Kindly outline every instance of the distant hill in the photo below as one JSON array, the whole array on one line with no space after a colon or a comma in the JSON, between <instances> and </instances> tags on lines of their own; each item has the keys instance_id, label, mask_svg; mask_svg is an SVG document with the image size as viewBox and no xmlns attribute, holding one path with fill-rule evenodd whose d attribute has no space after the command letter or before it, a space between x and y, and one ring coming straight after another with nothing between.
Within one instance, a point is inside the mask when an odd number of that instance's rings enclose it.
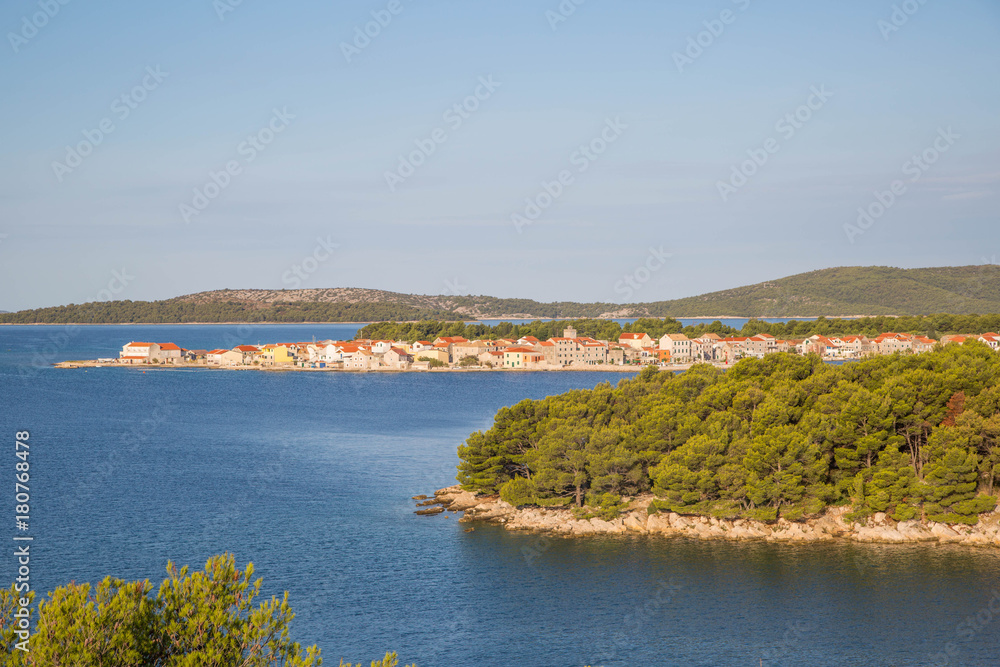
<instances>
[{"instance_id":1,"label":"distant hill","mask_svg":"<svg viewBox=\"0 0 1000 667\"><path fill-rule=\"evenodd\" d=\"M645 304L651 313L661 316L728 315L746 317L762 317L838 315L919 315L936 313L977 314L1000 312L1000 265L903 269L888 267L843 267L820 270L748 286L681 299Z\"/></svg>"},{"instance_id":2,"label":"distant hill","mask_svg":"<svg viewBox=\"0 0 1000 667\"><path fill-rule=\"evenodd\" d=\"M557 302L543 303L528 299L506 299L487 296L428 296L359 288L279 290L214 290L158 301L117 301L63 306L0 314L0 323L157 323L180 322L346 322L556 318L853 316L1000 313L1000 267L993 265L905 269L886 267L843 267L819 270L761 283L676 300L634 304Z\"/></svg>"}]
</instances>

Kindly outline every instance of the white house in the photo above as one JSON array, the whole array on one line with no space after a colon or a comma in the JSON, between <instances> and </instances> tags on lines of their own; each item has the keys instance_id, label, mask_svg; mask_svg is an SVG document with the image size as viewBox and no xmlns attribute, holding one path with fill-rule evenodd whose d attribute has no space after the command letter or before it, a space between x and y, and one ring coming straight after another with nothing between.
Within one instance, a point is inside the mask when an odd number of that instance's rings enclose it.
<instances>
[{"instance_id":1,"label":"white house","mask_svg":"<svg viewBox=\"0 0 1000 667\"><path fill-rule=\"evenodd\" d=\"M390 350L383 355L383 361L389 368L400 369L407 369L413 361L413 357L404 350L400 348L390 348Z\"/></svg>"},{"instance_id":2,"label":"white house","mask_svg":"<svg viewBox=\"0 0 1000 667\"><path fill-rule=\"evenodd\" d=\"M995 351L1000 350L1000 335L991 332L982 335L978 337L978 340L990 346Z\"/></svg>"},{"instance_id":3,"label":"white house","mask_svg":"<svg viewBox=\"0 0 1000 667\"><path fill-rule=\"evenodd\" d=\"M170 362L179 361L182 356L182 352L181 348L170 342L157 345L159 349L156 357L162 362Z\"/></svg>"},{"instance_id":4,"label":"white house","mask_svg":"<svg viewBox=\"0 0 1000 667\"><path fill-rule=\"evenodd\" d=\"M243 363L243 356L242 352L226 349L213 349L206 356L206 364L224 366L235 366Z\"/></svg>"},{"instance_id":5,"label":"white house","mask_svg":"<svg viewBox=\"0 0 1000 667\"><path fill-rule=\"evenodd\" d=\"M139 342L131 342L123 346L119 356L119 361L126 364L143 363L149 363L154 359L158 359L160 347L157 343Z\"/></svg>"},{"instance_id":6,"label":"white house","mask_svg":"<svg viewBox=\"0 0 1000 667\"><path fill-rule=\"evenodd\" d=\"M694 348L691 340L685 334L673 333L668 333L661 337L659 341L659 349L669 351L671 361L691 361Z\"/></svg>"},{"instance_id":7,"label":"white house","mask_svg":"<svg viewBox=\"0 0 1000 667\"><path fill-rule=\"evenodd\" d=\"M643 348L650 347L654 345L652 338L647 333L622 333L618 340L619 345L633 347L631 348L640 350Z\"/></svg>"}]
</instances>

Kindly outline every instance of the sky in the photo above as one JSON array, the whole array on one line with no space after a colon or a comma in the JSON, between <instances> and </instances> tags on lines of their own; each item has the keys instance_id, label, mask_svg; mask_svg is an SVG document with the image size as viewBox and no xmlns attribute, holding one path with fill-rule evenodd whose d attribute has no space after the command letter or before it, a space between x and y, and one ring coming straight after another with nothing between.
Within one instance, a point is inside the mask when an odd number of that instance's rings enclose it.
<instances>
[{"instance_id":1,"label":"sky","mask_svg":"<svg viewBox=\"0 0 1000 667\"><path fill-rule=\"evenodd\" d=\"M834 266L880 265L914 267L995 263L1000 249L1000 4L994 0L839 0L835 2L716 0L695 3L642 0L388 0L341 2L238 0L180 0L169 3L68 0L7 0L0 9L0 311L111 299L161 299L209 289L363 287L422 294L479 294L542 300L641 302L684 297Z\"/></svg>"}]
</instances>

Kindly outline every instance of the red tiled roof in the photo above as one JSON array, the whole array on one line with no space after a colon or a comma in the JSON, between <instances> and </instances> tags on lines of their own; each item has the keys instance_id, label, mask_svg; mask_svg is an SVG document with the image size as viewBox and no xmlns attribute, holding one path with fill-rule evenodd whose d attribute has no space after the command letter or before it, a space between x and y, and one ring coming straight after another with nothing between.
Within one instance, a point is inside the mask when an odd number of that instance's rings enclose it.
<instances>
[{"instance_id":1,"label":"red tiled roof","mask_svg":"<svg viewBox=\"0 0 1000 667\"><path fill-rule=\"evenodd\" d=\"M645 333L625 333L620 335L619 340L626 339L640 339L648 334Z\"/></svg>"},{"instance_id":2,"label":"red tiled roof","mask_svg":"<svg viewBox=\"0 0 1000 667\"><path fill-rule=\"evenodd\" d=\"M234 347L234 350L244 352L253 351L258 352L261 350L255 346L251 345L242 345Z\"/></svg>"},{"instance_id":3,"label":"red tiled roof","mask_svg":"<svg viewBox=\"0 0 1000 667\"><path fill-rule=\"evenodd\" d=\"M163 343L159 345L161 351L167 350L171 351L176 350L181 350L177 345L167 342L169 343Z\"/></svg>"},{"instance_id":4,"label":"red tiled roof","mask_svg":"<svg viewBox=\"0 0 1000 667\"><path fill-rule=\"evenodd\" d=\"M129 347L149 347L153 344L152 343L144 342L131 342L126 346Z\"/></svg>"}]
</instances>

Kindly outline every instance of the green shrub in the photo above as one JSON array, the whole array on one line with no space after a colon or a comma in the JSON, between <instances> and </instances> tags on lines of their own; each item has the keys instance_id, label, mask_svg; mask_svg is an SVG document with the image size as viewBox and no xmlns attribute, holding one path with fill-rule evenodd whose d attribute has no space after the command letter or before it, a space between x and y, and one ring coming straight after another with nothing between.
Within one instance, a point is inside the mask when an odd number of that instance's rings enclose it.
<instances>
[{"instance_id":1,"label":"green shrub","mask_svg":"<svg viewBox=\"0 0 1000 667\"><path fill-rule=\"evenodd\" d=\"M523 477L516 477L503 484L500 488L500 495L501 499L516 507L528 505L536 504L537 487L533 481Z\"/></svg>"},{"instance_id":2,"label":"green shrub","mask_svg":"<svg viewBox=\"0 0 1000 667\"><path fill-rule=\"evenodd\" d=\"M243 572L236 567L234 557L228 554L209 558L204 570L189 573L187 566L179 569L170 562L167 568L168 576L155 595L149 580L128 582L108 577L95 586L73 583L57 588L38 604L36 629L29 641L29 652L13 649L13 602L18 594L14 588L0 590L0 650L8 656L3 665L72 665L76 667L125 667L153 665L165 667L182 667L190 665L228 665L302 667L321 665L320 650L314 646L304 650L288 637L288 625L294 616L285 594L283 600L275 597L256 605L263 580L252 581L253 567L250 563Z\"/></svg>"},{"instance_id":3,"label":"green shrub","mask_svg":"<svg viewBox=\"0 0 1000 667\"><path fill-rule=\"evenodd\" d=\"M611 493L603 493L601 494L588 494L586 503L596 516L602 519L609 521L618 517L622 511L627 505L619 495Z\"/></svg>"},{"instance_id":4,"label":"green shrub","mask_svg":"<svg viewBox=\"0 0 1000 667\"><path fill-rule=\"evenodd\" d=\"M743 510L735 502L729 501L720 501L712 504L709 508L708 514L713 517L719 519L733 520L743 516Z\"/></svg>"},{"instance_id":5,"label":"green shrub","mask_svg":"<svg viewBox=\"0 0 1000 667\"><path fill-rule=\"evenodd\" d=\"M744 516L748 519L765 522L771 522L777 519L777 508L773 507L761 507L759 508L751 509L744 511Z\"/></svg>"},{"instance_id":6,"label":"green shrub","mask_svg":"<svg viewBox=\"0 0 1000 667\"><path fill-rule=\"evenodd\" d=\"M894 520L898 522L911 520L917 516L917 509L911 505L900 503L895 508L891 516Z\"/></svg>"}]
</instances>

